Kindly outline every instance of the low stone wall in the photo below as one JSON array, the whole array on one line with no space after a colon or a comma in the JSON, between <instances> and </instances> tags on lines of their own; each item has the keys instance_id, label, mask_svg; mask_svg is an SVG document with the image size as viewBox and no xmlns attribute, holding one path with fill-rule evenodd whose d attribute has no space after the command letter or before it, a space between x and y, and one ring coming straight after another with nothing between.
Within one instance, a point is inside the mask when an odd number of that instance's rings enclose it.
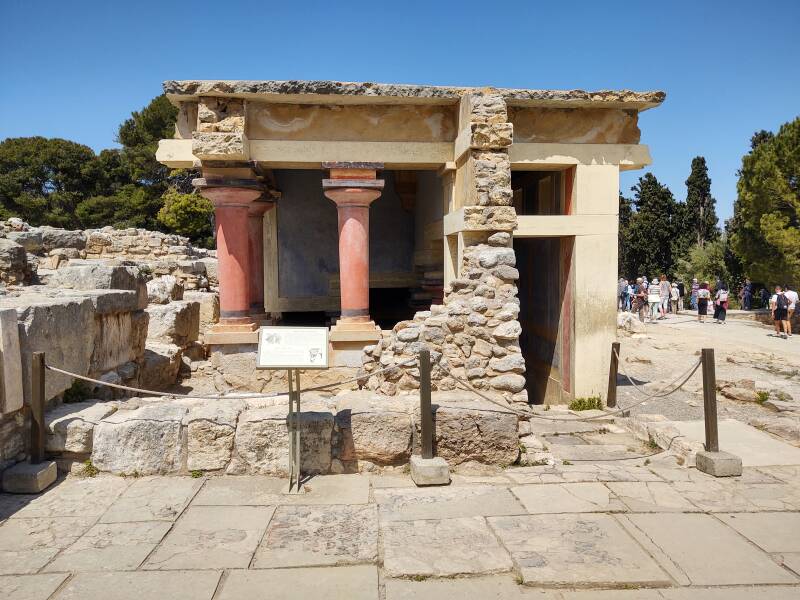
<instances>
[{"instance_id":1,"label":"low stone wall","mask_svg":"<svg viewBox=\"0 0 800 600\"><path fill-rule=\"evenodd\" d=\"M288 475L287 396L271 398L205 401L180 399L169 401L159 398L132 398L125 401L62 406L59 411L48 414L48 450L58 459L62 469L68 469L76 462L90 458L96 469L122 475L183 474L194 470L234 474ZM365 391L343 392L335 396L312 393L303 395L301 420L301 467L304 473L349 473L404 465L419 447L419 404L418 395L398 395L391 398ZM436 393L432 400L436 453L455 465L469 461L508 466L519 459L518 416L497 411L495 406L477 402L457 393Z\"/></svg>"},{"instance_id":2,"label":"low stone wall","mask_svg":"<svg viewBox=\"0 0 800 600\"><path fill-rule=\"evenodd\" d=\"M426 347L431 351L433 388L439 390L453 390L456 386L454 379L448 375L447 370L479 389L499 395L513 402L528 403L524 377L525 365L519 345L521 326L516 319L519 313L516 282L520 274L515 267L515 253L509 245L510 235L503 232L490 236L487 243L465 248L462 276L446 287L444 305L433 305L429 311L418 312L412 321L401 321L377 344L364 348L363 369L367 377L366 388L390 395L419 388L419 369L415 366L400 366L385 373L369 376L370 372L402 363L416 357L421 348Z\"/></svg>"}]
</instances>

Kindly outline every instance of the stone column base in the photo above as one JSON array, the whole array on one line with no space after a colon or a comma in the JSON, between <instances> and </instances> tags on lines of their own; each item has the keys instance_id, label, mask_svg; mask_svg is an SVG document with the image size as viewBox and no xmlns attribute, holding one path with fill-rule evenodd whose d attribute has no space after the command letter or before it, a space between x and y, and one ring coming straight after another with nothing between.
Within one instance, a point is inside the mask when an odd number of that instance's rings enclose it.
<instances>
[{"instance_id":1,"label":"stone column base","mask_svg":"<svg viewBox=\"0 0 800 600\"><path fill-rule=\"evenodd\" d=\"M377 343L382 337L381 330L373 321L355 322L340 321L331 327L329 336L330 346L331 366L341 366L358 368L362 366L363 347Z\"/></svg>"},{"instance_id":2,"label":"stone column base","mask_svg":"<svg viewBox=\"0 0 800 600\"><path fill-rule=\"evenodd\" d=\"M258 339L258 329L259 325L255 322L243 323L229 323L221 322L215 324L207 331L203 335L203 340L205 344L242 344L257 343Z\"/></svg>"}]
</instances>

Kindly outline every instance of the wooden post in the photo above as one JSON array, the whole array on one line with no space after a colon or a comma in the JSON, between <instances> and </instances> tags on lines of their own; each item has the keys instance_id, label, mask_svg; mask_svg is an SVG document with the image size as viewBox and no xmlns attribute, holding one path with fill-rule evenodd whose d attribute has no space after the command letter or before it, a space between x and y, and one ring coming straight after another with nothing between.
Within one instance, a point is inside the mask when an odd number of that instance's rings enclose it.
<instances>
[{"instance_id":1,"label":"wooden post","mask_svg":"<svg viewBox=\"0 0 800 600\"><path fill-rule=\"evenodd\" d=\"M620 346L620 342L613 342L612 347L610 365L608 382L607 399L606 405L610 408L616 407L617 403L617 385L618 365Z\"/></svg>"},{"instance_id":2,"label":"wooden post","mask_svg":"<svg viewBox=\"0 0 800 600\"><path fill-rule=\"evenodd\" d=\"M714 348L703 348L701 352L703 383L704 413L706 442L705 446L707 451L712 452L719 452L717 412Z\"/></svg>"},{"instance_id":3,"label":"wooden post","mask_svg":"<svg viewBox=\"0 0 800 600\"><path fill-rule=\"evenodd\" d=\"M32 354L31 375L31 446L30 452L31 456L31 463L36 464L44 462L45 434L44 407L45 399L45 352L35 352Z\"/></svg>"},{"instance_id":4,"label":"wooden post","mask_svg":"<svg viewBox=\"0 0 800 600\"><path fill-rule=\"evenodd\" d=\"M433 458L431 396L431 375L430 352L426 349L422 349L419 354L420 384L421 438L421 451L423 459L429 459Z\"/></svg>"}]
</instances>

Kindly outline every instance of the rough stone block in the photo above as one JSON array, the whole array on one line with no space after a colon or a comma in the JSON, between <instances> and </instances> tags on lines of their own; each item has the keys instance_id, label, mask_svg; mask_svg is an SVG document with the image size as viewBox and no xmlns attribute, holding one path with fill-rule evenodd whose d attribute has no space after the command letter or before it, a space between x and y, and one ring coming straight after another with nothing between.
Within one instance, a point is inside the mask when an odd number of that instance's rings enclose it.
<instances>
[{"instance_id":1,"label":"rough stone block","mask_svg":"<svg viewBox=\"0 0 800 600\"><path fill-rule=\"evenodd\" d=\"M191 301L177 301L162 305L151 305L146 310L149 316L148 340L158 343L174 344L182 347L189 343L197 340L199 335L200 313L200 303Z\"/></svg>"},{"instance_id":2,"label":"rough stone block","mask_svg":"<svg viewBox=\"0 0 800 600\"><path fill-rule=\"evenodd\" d=\"M211 292L185 292L183 298L189 301L198 302L200 306L199 311L199 326L200 332L205 332L213 325L219 321L219 294Z\"/></svg>"},{"instance_id":3,"label":"rough stone block","mask_svg":"<svg viewBox=\"0 0 800 600\"><path fill-rule=\"evenodd\" d=\"M188 435L188 445L187 468L191 470L218 470L226 468L230 461L238 418L245 405L242 400L220 401L206 402L191 409L186 419Z\"/></svg>"},{"instance_id":4,"label":"rough stone block","mask_svg":"<svg viewBox=\"0 0 800 600\"><path fill-rule=\"evenodd\" d=\"M446 460L440 457L426 459L414 454L410 460L410 470L412 479L417 486L442 485L446 485L450 483L450 477L449 466Z\"/></svg>"},{"instance_id":5,"label":"rough stone block","mask_svg":"<svg viewBox=\"0 0 800 600\"><path fill-rule=\"evenodd\" d=\"M181 361L181 350L178 346L170 344L149 344L144 352L144 359L140 373L140 384L142 388L150 390L160 390L172 386L176 382Z\"/></svg>"},{"instance_id":6,"label":"rough stone block","mask_svg":"<svg viewBox=\"0 0 800 600\"><path fill-rule=\"evenodd\" d=\"M182 283L177 280L177 278L171 275L160 276L147 282L148 301L152 304L167 304L174 300L182 300L184 295L184 287Z\"/></svg>"},{"instance_id":7,"label":"rough stone block","mask_svg":"<svg viewBox=\"0 0 800 600\"><path fill-rule=\"evenodd\" d=\"M23 389L21 355L17 316L17 311L13 309L0 310L0 367L2 371L0 381L0 415L7 414L21 409L23 405Z\"/></svg>"},{"instance_id":8,"label":"rough stone block","mask_svg":"<svg viewBox=\"0 0 800 600\"><path fill-rule=\"evenodd\" d=\"M418 402L413 396L404 396L388 398L366 391L348 392L336 398L336 421L342 440L342 447L339 457L342 461L365 460L378 464L400 464L407 460L411 451L412 430L411 409Z\"/></svg>"},{"instance_id":9,"label":"rough stone block","mask_svg":"<svg viewBox=\"0 0 800 600\"><path fill-rule=\"evenodd\" d=\"M23 282L27 268L27 255L24 247L8 239L0 238L0 281L14 284Z\"/></svg>"},{"instance_id":10,"label":"rough stone block","mask_svg":"<svg viewBox=\"0 0 800 600\"><path fill-rule=\"evenodd\" d=\"M57 470L56 463L52 461L48 461L37 464L26 463L19 463L3 471L2 484L2 488L4 492L19 494L38 494L54 483L57 477Z\"/></svg>"},{"instance_id":11,"label":"rough stone block","mask_svg":"<svg viewBox=\"0 0 800 600\"><path fill-rule=\"evenodd\" d=\"M202 160L224 159L229 160L247 160L249 157L249 143L244 133L240 132L218 133L208 133L194 132L192 142L192 153L197 157Z\"/></svg>"},{"instance_id":12,"label":"rough stone block","mask_svg":"<svg viewBox=\"0 0 800 600\"><path fill-rule=\"evenodd\" d=\"M510 465L516 463L519 453L518 418L516 414L504 411L501 407L484 401L460 400L465 394L457 392L441 392L433 394L432 405L434 424L434 453L452 464L474 461L487 464ZM419 448L420 415L418 406L414 412L416 436L415 446Z\"/></svg>"},{"instance_id":13,"label":"rough stone block","mask_svg":"<svg viewBox=\"0 0 800 600\"><path fill-rule=\"evenodd\" d=\"M742 476L742 461L740 457L726 452L720 452L698 451L695 459L697 469L703 472L716 477Z\"/></svg>"},{"instance_id":14,"label":"rough stone block","mask_svg":"<svg viewBox=\"0 0 800 600\"><path fill-rule=\"evenodd\" d=\"M46 437L45 442L45 449L50 452L88 453L92 451L92 444L94 427L99 421L113 413L117 409L113 403L94 402L81 402L64 404L45 414Z\"/></svg>"},{"instance_id":15,"label":"rough stone block","mask_svg":"<svg viewBox=\"0 0 800 600\"><path fill-rule=\"evenodd\" d=\"M267 408L247 410L241 413L236 431L233 458L227 472L235 474L253 473L258 474L287 475L289 458L289 434L287 426L287 406L275 406ZM301 470L304 474L316 474L329 472L331 464L331 439L334 422L333 414L327 409L311 410L304 408L300 415Z\"/></svg>"},{"instance_id":16,"label":"rough stone block","mask_svg":"<svg viewBox=\"0 0 800 600\"><path fill-rule=\"evenodd\" d=\"M182 421L187 411L186 406L164 403L148 404L134 410L119 410L95 425L92 458L93 464L100 470L122 475L131 475L137 473L141 475L178 473L181 469L185 447L181 429Z\"/></svg>"}]
</instances>

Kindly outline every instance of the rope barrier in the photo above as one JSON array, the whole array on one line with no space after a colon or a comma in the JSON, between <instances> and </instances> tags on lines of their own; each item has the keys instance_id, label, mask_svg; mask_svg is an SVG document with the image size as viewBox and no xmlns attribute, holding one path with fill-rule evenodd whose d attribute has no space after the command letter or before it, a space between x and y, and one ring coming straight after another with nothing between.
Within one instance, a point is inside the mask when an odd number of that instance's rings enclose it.
<instances>
[{"instance_id":1,"label":"rope barrier","mask_svg":"<svg viewBox=\"0 0 800 600\"><path fill-rule=\"evenodd\" d=\"M95 384L151 396L157 396L165 398L179 398L213 400L232 399L268 398L286 395L286 392L248 393L214 394L194 394L168 393L122 385L95 379L68 371L46 364L46 369L63 375ZM306 388L299 391L302 393L326 390L351 383L363 381L374 375L391 371L400 367L416 363L418 358L414 358L376 371L366 373L347 380Z\"/></svg>"}]
</instances>

